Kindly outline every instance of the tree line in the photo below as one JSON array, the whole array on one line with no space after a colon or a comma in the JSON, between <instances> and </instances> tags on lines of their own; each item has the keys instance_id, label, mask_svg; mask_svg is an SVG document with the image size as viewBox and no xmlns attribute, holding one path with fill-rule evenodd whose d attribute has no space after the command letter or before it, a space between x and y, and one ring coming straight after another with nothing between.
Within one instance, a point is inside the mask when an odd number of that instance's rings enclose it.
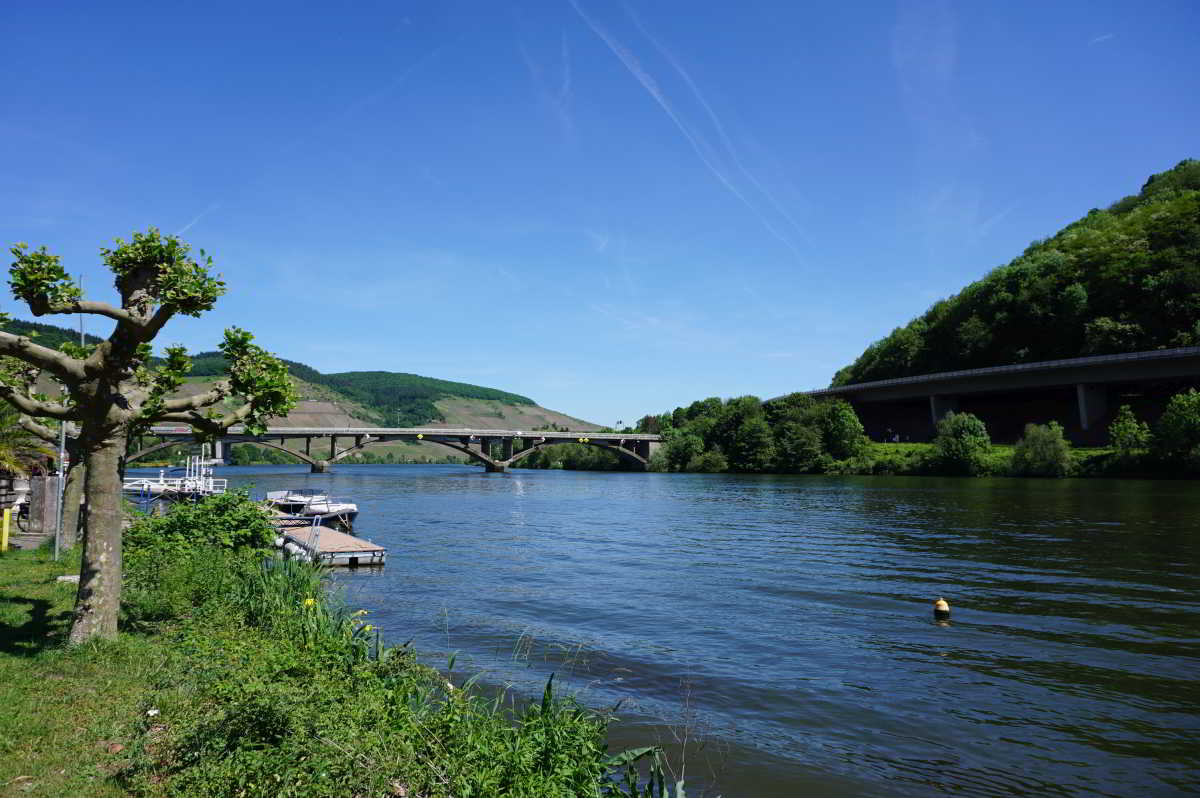
<instances>
[{"instance_id":1,"label":"tree line","mask_svg":"<svg viewBox=\"0 0 1200 798\"><path fill-rule=\"evenodd\" d=\"M1190 389L1173 396L1155 424L1138 419L1128 405L1121 406L1109 428L1109 448L1074 451L1057 421L1027 424L1015 446L995 446L983 421L971 413L949 413L938 423L936 437L928 444L871 443L851 405L840 399L816 399L799 393L766 403L751 395L732 399L708 398L665 414L644 416L636 425L636 432L662 435L663 443L650 459L651 471L704 473L859 474L1063 477L1067 476L1182 476L1200 474L1200 392ZM610 451L581 444L562 444L543 448L520 463L524 467L582 470L627 470L632 466Z\"/></svg>"}]
</instances>

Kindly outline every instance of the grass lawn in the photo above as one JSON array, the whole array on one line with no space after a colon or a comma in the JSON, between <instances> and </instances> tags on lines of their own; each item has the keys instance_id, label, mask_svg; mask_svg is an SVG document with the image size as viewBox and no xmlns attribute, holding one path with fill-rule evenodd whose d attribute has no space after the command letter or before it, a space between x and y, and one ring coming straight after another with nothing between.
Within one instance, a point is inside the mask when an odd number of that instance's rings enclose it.
<instances>
[{"instance_id":1,"label":"grass lawn","mask_svg":"<svg viewBox=\"0 0 1200 798\"><path fill-rule=\"evenodd\" d=\"M123 755L132 736L141 728L148 683L167 657L163 647L152 638L124 635L113 643L81 646L69 652L62 647L75 594L75 584L56 582L58 575L79 573L78 550L55 562L46 548L31 552L13 551L0 555L0 707L0 796L119 796L127 794L109 778L125 761Z\"/></svg>"}]
</instances>

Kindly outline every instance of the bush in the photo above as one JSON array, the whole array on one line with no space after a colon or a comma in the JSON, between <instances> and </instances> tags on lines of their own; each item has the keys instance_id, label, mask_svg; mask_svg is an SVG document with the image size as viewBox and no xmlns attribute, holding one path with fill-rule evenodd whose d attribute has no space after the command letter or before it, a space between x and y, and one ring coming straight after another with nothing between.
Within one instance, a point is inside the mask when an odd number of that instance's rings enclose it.
<instances>
[{"instance_id":1,"label":"bush","mask_svg":"<svg viewBox=\"0 0 1200 798\"><path fill-rule=\"evenodd\" d=\"M983 422L973 414L949 412L937 425L937 435L933 442L937 468L951 474L975 475L986 472L986 460L991 448L991 440Z\"/></svg>"},{"instance_id":2,"label":"bush","mask_svg":"<svg viewBox=\"0 0 1200 798\"><path fill-rule=\"evenodd\" d=\"M728 462L721 452L714 450L710 450L694 457L687 465L685 469L689 472L700 473L721 473L728 470Z\"/></svg>"},{"instance_id":3,"label":"bush","mask_svg":"<svg viewBox=\"0 0 1200 798\"><path fill-rule=\"evenodd\" d=\"M246 491L236 491L198 501L175 504L162 516L140 516L123 535L124 580L128 588L122 612L126 626L176 617L187 608L200 605L228 588L226 581L261 559L264 551L271 547L275 533L262 507L251 500Z\"/></svg>"},{"instance_id":4,"label":"bush","mask_svg":"<svg viewBox=\"0 0 1200 798\"><path fill-rule=\"evenodd\" d=\"M808 472L814 469L822 453L822 436L818 430L797 420L782 421L774 427L774 439L775 468L784 472Z\"/></svg>"},{"instance_id":5,"label":"bush","mask_svg":"<svg viewBox=\"0 0 1200 798\"><path fill-rule=\"evenodd\" d=\"M274 531L262 506L250 499L248 491L242 490L207 497L200 501L175 503L164 516L142 516L134 522L124 536L124 548L128 553L143 547L158 547L164 545L181 545L187 547L210 546L226 550L264 549L270 546L274 537Z\"/></svg>"},{"instance_id":6,"label":"bush","mask_svg":"<svg viewBox=\"0 0 1200 798\"><path fill-rule=\"evenodd\" d=\"M1055 420L1046 425L1030 424L1025 425L1023 437L1017 442L1012 458L1012 470L1014 474L1028 476L1062 477L1067 475L1072 471L1073 465L1069 442L1064 438L1062 426Z\"/></svg>"},{"instance_id":7,"label":"bush","mask_svg":"<svg viewBox=\"0 0 1200 798\"><path fill-rule=\"evenodd\" d=\"M825 404L821 425L822 440L825 451L838 460L844 460L860 456L866 451L869 442L863 427L851 405L844 400L836 399Z\"/></svg>"},{"instance_id":8,"label":"bush","mask_svg":"<svg viewBox=\"0 0 1200 798\"><path fill-rule=\"evenodd\" d=\"M668 469L672 471L691 470L688 465L692 460L700 456L704 449L704 442L699 436L688 433L670 435L662 448Z\"/></svg>"},{"instance_id":9,"label":"bush","mask_svg":"<svg viewBox=\"0 0 1200 798\"><path fill-rule=\"evenodd\" d=\"M1118 455L1124 458L1129 458L1141 453L1148 448L1150 441L1150 430L1148 424L1137 420L1129 405L1122 405L1108 431L1111 446L1115 449Z\"/></svg>"},{"instance_id":10,"label":"bush","mask_svg":"<svg viewBox=\"0 0 1200 798\"><path fill-rule=\"evenodd\" d=\"M1154 427L1151 444L1155 456L1171 466L1181 466L1190 471L1200 471L1200 393L1193 388L1172 397L1166 409Z\"/></svg>"}]
</instances>

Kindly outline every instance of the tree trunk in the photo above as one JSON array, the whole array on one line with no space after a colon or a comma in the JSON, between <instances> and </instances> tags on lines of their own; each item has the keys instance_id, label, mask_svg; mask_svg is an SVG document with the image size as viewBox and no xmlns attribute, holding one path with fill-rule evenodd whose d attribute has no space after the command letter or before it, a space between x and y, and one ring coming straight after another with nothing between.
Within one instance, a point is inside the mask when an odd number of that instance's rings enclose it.
<instances>
[{"instance_id":1,"label":"tree trunk","mask_svg":"<svg viewBox=\"0 0 1200 798\"><path fill-rule=\"evenodd\" d=\"M87 511L85 520L87 532L85 537L80 578L69 642L73 645L95 638L114 637L117 633L122 581L122 498L120 472L126 446L126 433L122 430L103 440L93 442L87 447L86 475Z\"/></svg>"},{"instance_id":2,"label":"tree trunk","mask_svg":"<svg viewBox=\"0 0 1200 798\"><path fill-rule=\"evenodd\" d=\"M67 473L63 499L63 545L67 547L73 546L82 540L79 523L80 507L83 491L86 469L83 463L76 460L71 463Z\"/></svg>"}]
</instances>

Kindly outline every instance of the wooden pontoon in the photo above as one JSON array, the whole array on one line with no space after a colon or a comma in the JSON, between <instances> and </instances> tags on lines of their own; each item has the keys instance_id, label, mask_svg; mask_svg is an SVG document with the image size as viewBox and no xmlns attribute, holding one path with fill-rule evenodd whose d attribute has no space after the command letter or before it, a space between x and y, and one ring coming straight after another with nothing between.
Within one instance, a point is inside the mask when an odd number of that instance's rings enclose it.
<instances>
[{"instance_id":1,"label":"wooden pontoon","mask_svg":"<svg viewBox=\"0 0 1200 798\"><path fill-rule=\"evenodd\" d=\"M386 549L367 540L313 522L311 518L282 516L271 519L281 541L280 546L286 555L332 566L358 567L384 564L386 559Z\"/></svg>"}]
</instances>

